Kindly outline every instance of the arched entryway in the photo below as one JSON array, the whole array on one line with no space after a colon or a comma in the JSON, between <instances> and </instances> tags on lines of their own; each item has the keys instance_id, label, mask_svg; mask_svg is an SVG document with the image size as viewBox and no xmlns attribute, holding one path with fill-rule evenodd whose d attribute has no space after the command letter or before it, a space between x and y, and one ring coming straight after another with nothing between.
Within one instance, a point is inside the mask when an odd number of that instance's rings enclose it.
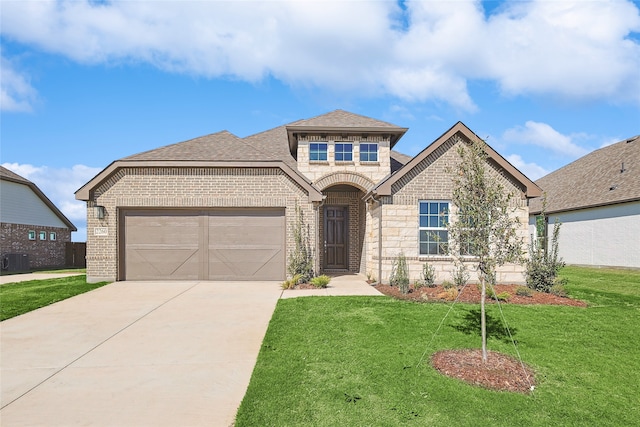
<instances>
[{"instance_id":1,"label":"arched entryway","mask_svg":"<svg viewBox=\"0 0 640 427\"><path fill-rule=\"evenodd\" d=\"M365 192L359 188L346 184L339 184L325 188L323 193L326 197L319 211L320 251L320 265L323 272L362 272L364 265L363 255L364 251L365 222L366 208L363 199Z\"/></svg>"}]
</instances>

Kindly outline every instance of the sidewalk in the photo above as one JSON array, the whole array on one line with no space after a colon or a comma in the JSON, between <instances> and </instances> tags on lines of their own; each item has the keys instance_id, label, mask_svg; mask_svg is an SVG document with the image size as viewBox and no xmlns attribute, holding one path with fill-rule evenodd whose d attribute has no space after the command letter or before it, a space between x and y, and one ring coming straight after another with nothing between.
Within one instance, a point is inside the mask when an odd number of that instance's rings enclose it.
<instances>
[{"instance_id":1,"label":"sidewalk","mask_svg":"<svg viewBox=\"0 0 640 427\"><path fill-rule=\"evenodd\" d=\"M0 276L0 285L11 283L27 281L36 280L42 280L80 275L85 274L80 272L76 273L37 273L28 273L20 274L6 275Z\"/></svg>"},{"instance_id":2,"label":"sidewalk","mask_svg":"<svg viewBox=\"0 0 640 427\"><path fill-rule=\"evenodd\" d=\"M283 290L281 297L283 299L308 296L378 296L383 295L374 287L368 284L364 275L358 274L344 274L340 275L331 276L331 280L327 288L321 289L305 289Z\"/></svg>"}]
</instances>

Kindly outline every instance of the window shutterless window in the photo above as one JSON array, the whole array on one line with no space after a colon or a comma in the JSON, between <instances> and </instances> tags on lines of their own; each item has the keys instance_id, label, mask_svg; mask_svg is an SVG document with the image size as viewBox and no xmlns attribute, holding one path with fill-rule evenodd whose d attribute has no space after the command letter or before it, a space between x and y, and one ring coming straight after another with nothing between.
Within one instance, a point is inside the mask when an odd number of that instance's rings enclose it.
<instances>
[{"instance_id":1,"label":"window shutterless window","mask_svg":"<svg viewBox=\"0 0 640 427\"><path fill-rule=\"evenodd\" d=\"M327 161L327 143L311 143L309 149L309 156L310 161Z\"/></svg>"},{"instance_id":2,"label":"window shutterless window","mask_svg":"<svg viewBox=\"0 0 640 427\"><path fill-rule=\"evenodd\" d=\"M360 162L378 162L378 143L360 143Z\"/></svg>"},{"instance_id":3,"label":"window shutterless window","mask_svg":"<svg viewBox=\"0 0 640 427\"><path fill-rule=\"evenodd\" d=\"M47 232L45 231L40 231L39 234L39 240L46 241L47 239Z\"/></svg>"},{"instance_id":4,"label":"window shutterless window","mask_svg":"<svg viewBox=\"0 0 640 427\"><path fill-rule=\"evenodd\" d=\"M50 232L49 236L49 240L52 241L56 241L57 236L56 233L57 232Z\"/></svg>"},{"instance_id":5,"label":"window shutterless window","mask_svg":"<svg viewBox=\"0 0 640 427\"><path fill-rule=\"evenodd\" d=\"M36 234L35 230L29 230L28 233L28 240L36 240Z\"/></svg>"},{"instance_id":6,"label":"window shutterless window","mask_svg":"<svg viewBox=\"0 0 640 427\"><path fill-rule=\"evenodd\" d=\"M448 242L448 231L446 227L448 222L449 208L449 202L443 201L419 201L419 251L420 255L445 255Z\"/></svg>"},{"instance_id":7,"label":"window shutterless window","mask_svg":"<svg viewBox=\"0 0 640 427\"><path fill-rule=\"evenodd\" d=\"M353 161L353 144L349 143L335 143L335 161Z\"/></svg>"}]
</instances>

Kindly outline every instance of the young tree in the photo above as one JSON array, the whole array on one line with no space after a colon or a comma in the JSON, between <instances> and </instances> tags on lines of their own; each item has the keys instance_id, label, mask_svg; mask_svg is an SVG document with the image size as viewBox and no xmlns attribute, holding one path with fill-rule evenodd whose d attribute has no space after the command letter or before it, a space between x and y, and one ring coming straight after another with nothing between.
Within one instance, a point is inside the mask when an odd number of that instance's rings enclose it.
<instances>
[{"instance_id":1,"label":"young tree","mask_svg":"<svg viewBox=\"0 0 640 427\"><path fill-rule=\"evenodd\" d=\"M520 223L517 217L510 215L514 208L510 207L514 194L506 190L498 175L489 164L484 141L474 140L469 145L461 144L458 150L459 162L452 170L453 182L452 204L457 208L448 225L449 237L448 251L455 257L469 255L469 262L475 263L481 285L481 313L482 361L487 362L485 301L486 291L486 282L494 282L496 268L506 263L524 263L524 243L517 233Z\"/></svg>"}]
</instances>

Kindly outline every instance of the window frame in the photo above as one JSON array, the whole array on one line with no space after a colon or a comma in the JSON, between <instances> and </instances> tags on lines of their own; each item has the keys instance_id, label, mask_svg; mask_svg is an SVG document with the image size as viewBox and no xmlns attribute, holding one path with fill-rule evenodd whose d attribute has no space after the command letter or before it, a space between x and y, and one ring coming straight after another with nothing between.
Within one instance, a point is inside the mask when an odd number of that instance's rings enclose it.
<instances>
[{"instance_id":1,"label":"window frame","mask_svg":"<svg viewBox=\"0 0 640 427\"><path fill-rule=\"evenodd\" d=\"M360 163L378 163L378 153L379 147L378 143L363 142L359 144L360 152L359 150ZM375 151L371 151L370 149L363 151L363 146L367 146L369 148L375 145ZM373 160L369 157L373 154L375 155L375 159ZM366 154L367 159L363 158L363 154Z\"/></svg>"},{"instance_id":2,"label":"window frame","mask_svg":"<svg viewBox=\"0 0 640 427\"><path fill-rule=\"evenodd\" d=\"M334 158L335 162L346 163L353 162L353 143L346 141L339 141L335 143L334 150ZM339 145L343 149L338 152ZM345 150L346 146L349 146L349 150ZM346 155L349 158L345 158ZM338 158L340 156L343 158Z\"/></svg>"},{"instance_id":3,"label":"window frame","mask_svg":"<svg viewBox=\"0 0 640 427\"><path fill-rule=\"evenodd\" d=\"M35 230L28 230L28 240L31 241L36 241L37 239L37 234Z\"/></svg>"},{"instance_id":4,"label":"window frame","mask_svg":"<svg viewBox=\"0 0 640 427\"><path fill-rule=\"evenodd\" d=\"M57 233L52 231L53 232L49 232L49 240L52 241L57 241Z\"/></svg>"},{"instance_id":5,"label":"window frame","mask_svg":"<svg viewBox=\"0 0 640 427\"><path fill-rule=\"evenodd\" d=\"M328 142L314 142L309 144L309 162L328 162ZM314 155L318 158L313 159ZM315 145L315 150L313 149Z\"/></svg>"},{"instance_id":6,"label":"window frame","mask_svg":"<svg viewBox=\"0 0 640 427\"><path fill-rule=\"evenodd\" d=\"M38 236L38 240L41 241L47 241L47 232L45 231L39 231Z\"/></svg>"},{"instance_id":7,"label":"window frame","mask_svg":"<svg viewBox=\"0 0 640 427\"><path fill-rule=\"evenodd\" d=\"M437 257L448 256L446 249L449 241L449 233L446 225L451 214L451 202L447 200L426 199L418 201L418 252L419 256L424 256ZM447 240L438 240L430 237L434 232L440 236L445 235ZM431 212L432 205L436 204L437 210L437 214ZM430 246L435 244L436 252L432 254ZM423 214L423 204L427 207L426 212ZM443 215L442 207L446 205L446 210ZM426 251L423 253L423 245L426 245ZM423 219L426 219L426 225L423 225ZM434 227L432 221L436 221ZM427 239L423 239L423 234Z\"/></svg>"}]
</instances>

